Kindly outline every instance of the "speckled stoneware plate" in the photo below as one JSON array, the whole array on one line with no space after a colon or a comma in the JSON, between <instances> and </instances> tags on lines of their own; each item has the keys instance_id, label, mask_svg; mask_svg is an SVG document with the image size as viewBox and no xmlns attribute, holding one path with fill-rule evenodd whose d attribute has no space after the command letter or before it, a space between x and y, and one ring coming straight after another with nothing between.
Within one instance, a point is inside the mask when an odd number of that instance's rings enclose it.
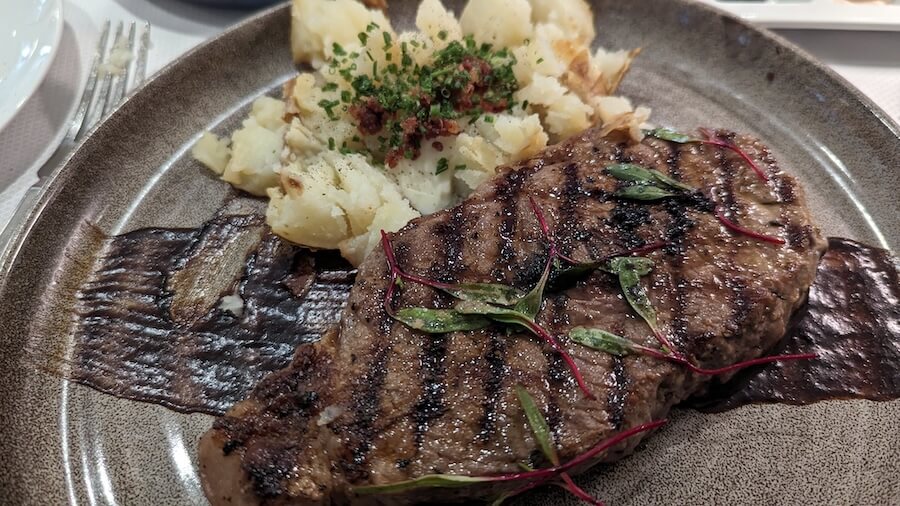
<instances>
[{"instance_id":1,"label":"speckled stoneware plate","mask_svg":"<svg viewBox=\"0 0 900 506\"><path fill-rule=\"evenodd\" d=\"M196 468L196 442L212 421L210 416L178 414L162 407L117 399L35 370L25 363L25 348L68 350L73 288L85 278L96 251L84 232L90 223L111 234L148 226L196 226L211 216L229 190L194 163L186 152L204 128L224 130L236 125L253 97L272 92L295 71L290 60L288 8L281 6L228 31L167 68L100 125L44 190L38 205L0 261L0 504L205 504ZM624 84L623 93L654 108L656 122L686 129L701 125L723 126L755 134L770 145L783 166L804 181L815 215L825 232L895 248L900 244L899 130L885 115L838 77L780 39L706 7L680 0L595 0L600 43L610 47L645 48ZM900 504L900 402L832 401L806 407L752 406L713 416L683 410L635 456L583 479L590 490L613 505L672 504ZM415 3L396 0L391 12L398 26L410 26ZM522 503L559 504L569 500L551 490L521 498Z\"/></svg>"}]
</instances>

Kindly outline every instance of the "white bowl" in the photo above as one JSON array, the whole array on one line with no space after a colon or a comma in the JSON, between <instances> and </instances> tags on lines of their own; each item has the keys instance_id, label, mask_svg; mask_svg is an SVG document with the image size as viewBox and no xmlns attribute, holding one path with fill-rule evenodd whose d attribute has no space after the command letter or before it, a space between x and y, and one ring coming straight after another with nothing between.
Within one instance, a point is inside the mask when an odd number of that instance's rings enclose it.
<instances>
[{"instance_id":1,"label":"white bowl","mask_svg":"<svg viewBox=\"0 0 900 506\"><path fill-rule=\"evenodd\" d=\"M47 73L58 48L63 29L62 0L17 0L13 1L0 1L0 129L6 126L31 95L35 92Z\"/></svg>"}]
</instances>

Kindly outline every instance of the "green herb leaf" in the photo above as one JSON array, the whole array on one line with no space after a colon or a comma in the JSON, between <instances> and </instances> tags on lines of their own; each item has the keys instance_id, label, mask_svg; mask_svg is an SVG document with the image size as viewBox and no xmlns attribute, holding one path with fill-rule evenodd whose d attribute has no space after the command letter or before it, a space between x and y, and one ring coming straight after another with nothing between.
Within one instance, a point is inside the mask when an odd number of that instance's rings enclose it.
<instances>
[{"instance_id":1,"label":"green herb leaf","mask_svg":"<svg viewBox=\"0 0 900 506\"><path fill-rule=\"evenodd\" d=\"M323 99L318 102L319 107L323 109L331 120L336 120L340 118L336 115L333 110L334 108L340 105L340 102L336 100L334 101L330 101L326 99Z\"/></svg>"},{"instance_id":2,"label":"green herb leaf","mask_svg":"<svg viewBox=\"0 0 900 506\"><path fill-rule=\"evenodd\" d=\"M634 200L649 201L659 200L678 196L679 195L663 189L656 186L639 184L631 186L624 187L615 192L615 196Z\"/></svg>"},{"instance_id":3,"label":"green herb leaf","mask_svg":"<svg viewBox=\"0 0 900 506\"><path fill-rule=\"evenodd\" d=\"M501 323L513 324L522 326L527 328L527 324L533 320L530 317L514 309L504 308L482 302L469 300L461 302L454 308L460 313L467 315L471 315L482 316Z\"/></svg>"},{"instance_id":4,"label":"green herb leaf","mask_svg":"<svg viewBox=\"0 0 900 506\"><path fill-rule=\"evenodd\" d=\"M435 174L438 175L448 170L449 168L449 162L447 158L440 158L437 163Z\"/></svg>"},{"instance_id":5,"label":"green herb leaf","mask_svg":"<svg viewBox=\"0 0 900 506\"><path fill-rule=\"evenodd\" d=\"M644 130L644 135L681 144L693 142L697 141L687 134L683 134L667 128L657 128L650 130Z\"/></svg>"},{"instance_id":6,"label":"green herb leaf","mask_svg":"<svg viewBox=\"0 0 900 506\"><path fill-rule=\"evenodd\" d=\"M475 477L441 474L436 474L432 475L426 475L415 479L382 485L375 485L355 487L352 489L353 493L360 496L380 494L391 494L403 492L410 490L426 488L458 488L470 486L474 484L487 482L491 481L489 477Z\"/></svg>"},{"instance_id":7,"label":"green herb leaf","mask_svg":"<svg viewBox=\"0 0 900 506\"><path fill-rule=\"evenodd\" d=\"M425 332L438 334L452 332L474 330L486 327L490 324L490 320L474 315L461 313L455 310L412 307L398 310L394 318L411 328Z\"/></svg>"},{"instance_id":8,"label":"green herb leaf","mask_svg":"<svg viewBox=\"0 0 900 506\"><path fill-rule=\"evenodd\" d=\"M516 385L516 392L533 434L544 455L554 466L558 466L560 462L552 437L548 423L531 395L520 385Z\"/></svg>"},{"instance_id":9,"label":"green herb leaf","mask_svg":"<svg viewBox=\"0 0 900 506\"><path fill-rule=\"evenodd\" d=\"M626 163L616 164L610 166L605 169L608 174L621 181L631 181L644 184L653 184L654 178L649 169L636 164Z\"/></svg>"},{"instance_id":10,"label":"green herb leaf","mask_svg":"<svg viewBox=\"0 0 900 506\"><path fill-rule=\"evenodd\" d=\"M325 83L327 84L323 85L322 90L328 92L335 91L338 89L338 85L335 83Z\"/></svg>"},{"instance_id":11,"label":"green herb leaf","mask_svg":"<svg viewBox=\"0 0 900 506\"><path fill-rule=\"evenodd\" d=\"M623 356L629 354L633 349L633 343L628 339L600 329L580 327L576 327L569 332L569 338L573 341L588 347L602 351L617 356Z\"/></svg>"},{"instance_id":12,"label":"green herb leaf","mask_svg":"<svg viewBox=\"0 0 900 506\"><path fill-rule=\"evenodd\" d=\"M610 262L611 269L618 274L620 286L627 301L634 311L656 332L657 326L657 316L645 289L640 281L640 277L649 273L652 268L652 261L642 257L617 257Z\"/></svg>"},{"instance_id":13,"label":"green herb leaf","mask_svg":"<svg viewBox=\"0 0 900 506\"><path fill-rule=\"evenodd\" d=\"M632 181L644 185L650 185L686 191L690 191L695 190L691 186L684 184L656 170L647 168L634 164L616 164L606 168L606 171L615 178L624 181Z\"/></svg>"},{"instance_id":14,"label":"green herb leaf","mask_svg":"<svg viewBox=\"0 0 900 506\"><path fill-rule=\"evenodd\" d=\"M475 301L504 306L510 306L514 305L523 298L526 294L520 290L510 286L500 284L478 283L465 283L454 285L453 288L442 289L447 293L461 300L468 301Z\"/></svg>"},{"instance_id":15,"label":"green herb leaf","mask_svg":"<svg viewBox=\"0 0 900 506\"><path fill-rule=\"evenodd\" d=\"M543 301L543 293L549 277L551 266L548 262L540 279L530 292L523 297L514 307L515 310L527 316L533 320L539 312Z\"/></svg>"},{"instance_id":16,"label":"green herb leaf","mask_svg":"<svg viewBox=\"0 0 900 506\"><path fill-rule=\"evenodd\" d=\"M640 276L644 276L648 274L652 271L654 265L652 260L646 257L628 256L616 257L608 261L606 271L615 274L619 274L624 270L634 270Z\"/></svg>"},{"instance_id":17,"label":"green herb leaf","mask_svg":"<svg viewBox=\"0 0 900 506\"><path fill-rule=\"evenodd\" d=\"M604 263L585 263L567 266L560 268L555 271L554 276L549 285L555 290L560 290L573 285L593 272L597 270L608 271L608 265L605 261Z\"/></svg>"},{"instance_id":18,"label":"green herb leaf","mask_svg":"<svg viewBox=\"0 0 900 506\"><path fill-rule=\"evenodd\" d=\"M651 169L650 171L653 176L657 182L661 184L670 188L685 191L692 191L695 189L688 185L674 179L656 170Z\"/></svg>"}]
</instances>

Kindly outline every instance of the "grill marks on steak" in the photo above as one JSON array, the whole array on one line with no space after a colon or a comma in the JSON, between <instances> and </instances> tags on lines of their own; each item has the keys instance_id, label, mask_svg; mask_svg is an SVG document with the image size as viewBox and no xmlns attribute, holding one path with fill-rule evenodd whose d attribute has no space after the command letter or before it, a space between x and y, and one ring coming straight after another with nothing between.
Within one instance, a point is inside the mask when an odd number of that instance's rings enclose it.
<instances>
[{"instance_id":1,"label":"grill marks on steak","mask_svg":"<svg viewBox=\"0 0 900 506\"><path fill-rule=\"evenodd\" d=\"M213 504L341 504L354 499L348 490L354 485L391 483L432 473L483 475L514 471L521 462L544 465L513 392L515 383L525 385L545 412L562 458L566 461L619 431L661 417L706 381L675 365L642 356L615 357L571 343L564 335L576 325L596 326L656 347L646 325L629 309L613 276L597 272L564 291L550 295L537 319L575 359L598 400L584 398L559 356L531 335L495 326L476 331L435 336L421 334L391 320L381 307L389 274L382 252L375 252L362 265L339 329L315 345L300 348L291 368L266 380L249 400L238 405L202 439L200 455L205 487ZM657 266L646 282L662 328L680 350L710 368L760 356L782 336L789 316L803 301L824 245L810 221L801 195L758 142L738 135L734 140L769 172L778 194L774 198L732 152L708 146L672 144L651 138L636 146L598 137L598 130L590 130L502 173L457 207L417 220L393 237L400 268L444 281L496 281L527 289L538 279L548 252L527 200L532 195L545 212L562 251L580 261L599 260L627 249L662 240L670 241L668 249L650 254ZM617 161L647 165L701 189L726 207L731 218L754 230L799 237L782 248L730 233L716 221L707 198L659 203L630 203L611 198L618 184L601 169ZM494 497L500 490L491 485L459 489L424 490L379 499L395 503ZM406 283L394 306L451 307L452 299L427 287ZM273 410L270 391L315 393L315 399L290 399L295 411ZM636 437L603 458L608 461L630 452L638 442ZM337 407L341 415L320 425L325 407Z\"/></svg>"}]
</instances>

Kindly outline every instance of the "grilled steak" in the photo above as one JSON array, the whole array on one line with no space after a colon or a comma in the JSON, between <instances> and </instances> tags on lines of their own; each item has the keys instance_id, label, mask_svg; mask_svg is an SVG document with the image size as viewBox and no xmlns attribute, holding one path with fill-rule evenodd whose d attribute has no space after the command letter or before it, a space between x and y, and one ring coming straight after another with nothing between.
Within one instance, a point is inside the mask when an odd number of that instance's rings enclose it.
<instances>
[{"instance_id":1,"label":"grilled steak","mask_svg":"<svg viewBox=\"0 0 900 506\"><path fill-rule=\"evenodd\" d=\"M249 399L238 404L201 439L200 464L206 493L213 504L400 504L490 499L509 489L481 485L450 489L422 489L402 494L355 498L352 486L392 483L434 473L480 476L517 471L521 463L546 467L513 390L520 383L533 394L546 417L563 462L612 435L663 416L708 380L673 363L639 355L615 356L568 341L567 331L577 326L599 327L652 347L659 347L644 322L629 308L613 275L596 271L568 288L548 293L537 321L556 336L578 365L596 399L585 397L558 353L532 335L496 325L481 330L435 335L423 334L391 319L382 303L390 276L383 251L376 251L361 266L340 325L317 344L300 346L290 367L264 380ZM445 282L497 282L527 289L536 284L549 251L529 202L531 196L541 206L564 254L579 261L597 260L662 239L670 245L648 255L656 265L645 282L662 328L678 350L703 367L719 367L761 356L783 336L790 314L803 303L825 244L812 222L795 179L781 172L764 145L753 139L724 132L770 176L764 184L735 152L717 146L673 143L651 138L633 146L592 129L519 165L505 168L460 206L416 220L392 237L397 258L402 269ZM602 170L619 161L649 166L702 191L692 197L649 202L625 201L613 195L620 183ZM431 288L407 282L394 306L452 307L453 299ZM743 227L784 239L785 245L771 244L727 229L711 211L715 204ZM631 452L641 439L635 436L598 459L610 462Z\"/></svg>"}]
</instances>

